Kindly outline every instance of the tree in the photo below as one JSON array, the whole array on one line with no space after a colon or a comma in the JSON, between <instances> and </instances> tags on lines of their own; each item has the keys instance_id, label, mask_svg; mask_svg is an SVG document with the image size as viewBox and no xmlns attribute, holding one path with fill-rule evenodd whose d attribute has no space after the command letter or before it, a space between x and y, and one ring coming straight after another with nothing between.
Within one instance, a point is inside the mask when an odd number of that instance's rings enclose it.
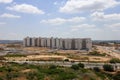
<instances>
[{"instance_id":1,"label":"tree","mask_svg":"<svg viewBox=\"0 0 120 80\"><path fill-rule=\"evenodd\" d=\"M114 70L113 66L108 64L107 64L103 65L103 67L104 71L108 71L113 72Z\"/></svg>"}]
</instances>

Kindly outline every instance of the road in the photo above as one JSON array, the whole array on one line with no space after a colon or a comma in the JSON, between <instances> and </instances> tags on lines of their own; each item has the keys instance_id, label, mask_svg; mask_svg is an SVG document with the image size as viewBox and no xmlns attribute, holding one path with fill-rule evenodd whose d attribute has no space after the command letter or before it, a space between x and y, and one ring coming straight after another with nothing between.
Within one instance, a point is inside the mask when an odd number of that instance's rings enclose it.
<instances>
[{"instance_id":1,"label":"road","mask_svg":"<svg viewBox=\"0 0 120 80\"><path fill-rule=\"evenodd\" d=\"M49 64L47 65L51 64L60 66L69 67L70 67L75 64L78 64L79 62L74 62L60 61L4 61L7 62L13 62L21 64L27 63L28 64L37 64L44 65ZM83 63L84 64L86 69L90 68L99 67L101 69L103 69L103 65L107 63L92 63L86 62L80 62ZM120 70L120 63L112 64L108 63L109 64L113 66L115 70L118 69L116 70Z\"/></svg>"}]
</instances>

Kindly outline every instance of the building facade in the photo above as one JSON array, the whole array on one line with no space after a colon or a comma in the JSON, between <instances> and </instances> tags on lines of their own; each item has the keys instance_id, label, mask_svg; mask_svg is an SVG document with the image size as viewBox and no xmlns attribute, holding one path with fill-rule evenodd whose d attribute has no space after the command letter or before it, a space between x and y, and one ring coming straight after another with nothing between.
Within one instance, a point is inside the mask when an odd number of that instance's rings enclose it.
<instances>
[{"instance_id":1,"label":"building facade","mask_svg":"<svg viewBox=\"0 0 120 80\"><path fill-rule=\"evenodd\" d=\"M33 37L34 38L30 37L26 37L25 39L24 37L23 43L24 47L47 47L53 49L57 49L72 50L91 50L92 46L92 40L89 38L52 38L54 37L49 38L37 37L39 38Z\"/></svg>"}]
</instances>

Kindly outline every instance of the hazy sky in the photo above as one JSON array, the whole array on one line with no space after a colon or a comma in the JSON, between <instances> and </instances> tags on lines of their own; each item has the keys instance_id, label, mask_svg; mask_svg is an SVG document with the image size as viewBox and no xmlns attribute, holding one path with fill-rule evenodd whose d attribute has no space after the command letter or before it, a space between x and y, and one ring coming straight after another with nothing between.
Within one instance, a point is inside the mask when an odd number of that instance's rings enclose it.
<instances>
[{"instance_id":1,"label":"hazy sky","mask_svg":"<svg viewBox=\"0 0 120 80\"><path fill-rule=\"evenodd\" d=\"M16 39L22 39L27 36L34 37L39 37L37 36L46 37L52 37L50 36L57 37L63 37L70 38L68 37L80 38L89 37L93 39L94 40L120 40L120 0L0 0L0 40L7 39L11 39L15 40Z\"/></svg>"}]
</instances>

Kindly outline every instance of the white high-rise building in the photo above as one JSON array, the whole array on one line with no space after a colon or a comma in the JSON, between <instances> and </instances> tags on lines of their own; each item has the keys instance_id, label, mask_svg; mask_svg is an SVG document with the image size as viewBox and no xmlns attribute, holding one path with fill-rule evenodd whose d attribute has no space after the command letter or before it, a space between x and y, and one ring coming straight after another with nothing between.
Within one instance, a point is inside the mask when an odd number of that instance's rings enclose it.
<instances>
[{"instance_id":1,"label":"white high-rise building","mask_svg":"<svg viewBox=\"0 0 120 80\"><path fill-rule=\"evenodd\" d=\"M26 47L46 47L54 49L63 49L70 50L71 49L76 50L80 50L84 49L89 50L92 48L92 40L89 38L81 38L83 39L79 38L52 38L54 37L48 38L40 38L42 37L37 38L33 37L35 38L26 37L25 39L24 37L23 45Z\"/></svg>"},{"instance_id":2,"label":"white high-rise building","mask_svg":"<svg viewBox=\"0 0 120 80\"><path fill-rule=\"evenodd\" d=\"M90 38L89 38L87 39L86 40L86 48L88 49L92 49L92 42Z\"/></svg>"},{"instance_id":3,"label":"white high-rise building","mask_svg":"<svg viewBox=\"0 0 120 80\"><path fill-rule=\"evenodd\" d=\"M32 38L32 47L35 47L36 45L36 38L34 38L36 37Z\"/></svg>"},{"instance_id":4,"label":"white high-rise building","mask_svg":"<svg viewBox=\"0 0 120 80\"><path fill-rule=\"evenodd\" d=\"M82 39L78 39L78 49L79 51L82 47Z\"/></svg>"},{"instance_id":5,"label":"white high-rise building","mask_svg":"<svg viewBox=\"0 0 120 80\"><path fill-rule=\"evenodd\" d=\"M51 44L50 43L50 38L47 38L46 42L47 40L47 47L49 47L49 49Z\"/></svg>"},{"instance_id":6,"label":"white high-rise building","mask_svg":"<svg viewBox=\"0 0 120 80\"><path fill-rule=\"evenodd\" d=\"M75 39L75 49L78 49L78 39Z\"/></svg>"},{"instance_id":7,"label":"white high-rise building","mask_svg":"<svg viewBox=\"0 0 120 80\"><path fill-rule=\"evenodd\" d=\"M23 42L26 42L26 46L29 47L31 46L31 38L28 37L24 40L27 40Z\"/></svg>"},{"instance_id":8,"label":"white high-rise building","mask_svg":"<svg viewBox=\"0 0 120 80\"><path fill-rule=\"evenodd\" d=\"M66 49L68 49L68 39L64 39L65 50Z\"/></svg>"},{"instance_id":9,"label":"white high-rise building","mask_svg":"<svg viewBox=\"0 0 120 80\"><path fill-rule=\"evenodd\" d=\"M67 39L67 43L68 47L67 49L71 49L72 47L72 40L71 39Z\"/></svg>"},{"instance_id":10,"label":"white high-rise building","mask_svg":"<svg viewBox=\"0 0 120 80\"><path fill-rule=\"evenodd\" d=\"M58 50L59 48L59 39L57 37L55 40L55 46Z\"/></svg>"},{"instance_id":11,"label":"white high-rise building","mask_svg":"<svg viewBox=\"0 0 120 80\"><path fill-rule=\"evenodd\" d=\"M44 42L45 42L43 37L42 39L41 37L41 47L44 47Z\"/></svg>"},{"instance_id":12,"label":"white high-rise building","mask_svg":"<svg viewBox=\"0 0 120 80\"><path fill-rule=\"evenodd\" d=\"M55 40L52 36L51 39L51 48L53 48L54 50L55 46Z\"/></svg>"},{"instance_id":13,"label":"white high-rise building","mask_svg":"<svg viewBox=\"0 0 120 80\"><path fill-rule=\"evenodd\" d=\"M40 37L38 38L37 39L37 45L36 43L37 47L40 47L41 45L40 41L41 43L40 39L41 41Z\"/></svg>"},{"instance_id":14,"label":"white high-rise building","mask_svg":"<svg viewBox=\"0 0 120 80\"><path fill-rule=\"evenodd\" d=\"M59 49L63 49L63 39L61 37L59 40Z\"/></svg>"},{"instance_id":15,"label":"white high-rise building","mask_svg":"<svg viewBox=\"0 0 120 80\"><path fill-rule=\"evenodd\" d=\"M27 38L24 38L23 43L24 48L26 45L27 47Z\"/></svg>"}]
</instances>

